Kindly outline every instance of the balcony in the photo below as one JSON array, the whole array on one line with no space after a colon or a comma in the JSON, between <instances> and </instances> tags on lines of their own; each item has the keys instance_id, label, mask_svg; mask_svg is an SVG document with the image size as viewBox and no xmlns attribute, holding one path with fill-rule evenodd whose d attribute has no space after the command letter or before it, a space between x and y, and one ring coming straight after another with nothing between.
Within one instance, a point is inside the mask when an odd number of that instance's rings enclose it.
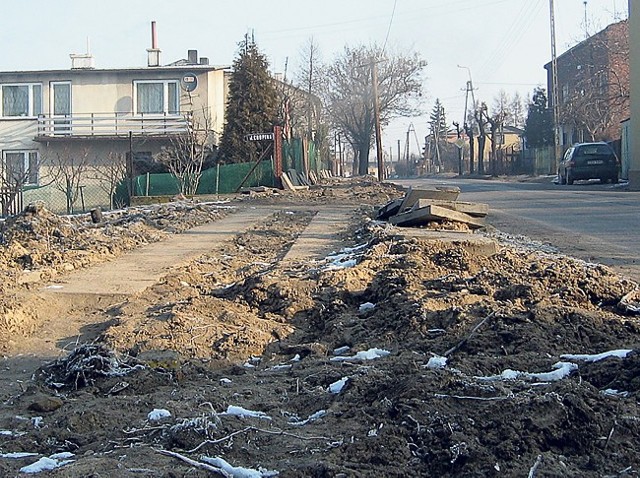
<instances>
[{"instance_id":1,"label":"balcony","mask_svg":"<svg viewBox=\"0 0 640 478\"><path fill-rule=\"evenodd\" d=\"M64 140L73 139L123 139L130 136L163 138L183 134L189 131L191 123L188 117L180 115L159 115L155 114L137 115L114 113L101 114L94 113L83 115L54 116L56 117L39 115L36 141L42 141L56 139Z\"/></svg>"}]
</instances>

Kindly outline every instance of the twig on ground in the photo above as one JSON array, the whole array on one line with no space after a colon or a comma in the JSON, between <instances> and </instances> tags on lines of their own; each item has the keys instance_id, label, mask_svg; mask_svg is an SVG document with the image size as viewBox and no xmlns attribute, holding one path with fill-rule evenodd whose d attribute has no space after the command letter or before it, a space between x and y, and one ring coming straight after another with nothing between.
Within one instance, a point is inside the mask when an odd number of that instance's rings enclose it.
<instances>
[{"instance_id":1,"label":"twig on ground","mask_svg":"<svg viewBox=\"0 0 640 478\"><path fill-rule=\"evenodd\" d=\"M307 441L310 440L331 440L331 438L322 436L303 436L281 430L273 430L261 429L253 426L249 426L231 433L224 437L213 440L206 440L204 441L194 448L187 451L190 453L194 453L204 446L216 444L230 439L237 435L251 431L261 432L267 434L289 436L298 439Z\"/></svg>"},{"instance_id":2,"label":"twig on ground","mask_svg":"<svg viewBox=\"0 0 640 478\"><path fill-rule=\"evenodd\" d=\"M543 458L542 455L538 455L536 460L533 466L531 467L529 471L528 478L533 478L535 477L537 468L539 467L542 462Z\"/></svg>"},{"instance_id":3,"label":"twig on ground","mask_svg":"<svg viewBox=\"0 0 640 478\"><path fill-rule=\"evenodd\" d=\"M613 424L606 440L603 450L604 451L606 450L614 433L615 427L615 426L617 423L618 422L614 422L614 426Z\"/></svg>"},{"instance_id":4,"label":"twig on ground","mask_svg":"<svg viewBox=\"0 0 640 478\"><path fill-rule=\"evenodd\" d=\"M511 394L506 396L488 397L465 396L457 395L439 394L437 393L433 395L437 398L449 398L462 399L471 400L488 401L492 401L509 400L515 397Z\"/></svg>"},{"instance_id":5,"label":"twig on ground","mask_svg":"<svg viewBox=\"0 0 640 478\"><path fill-rule=\"evenodd\" d=\"M216 473L226 478L233 478L232 475L220 468L204 463L194 460L178 453L166 450L155 449L153 450L163 455L173 457L178 459L192 466L197 468L202 469Z\"/></svg>"},{"instance_id":6,"label":"twig on ground","mask_svg":"<svg viewBox=\"0 0 640 478\"><path fill-rule=\"evenodd\" d=\"M483 324L489 319L495 316L496 312L494 311L485 317L477 324L476 324L467 337L462 340L456 345L448 350L442 355L447 358L448 356L456 351L466 343Z\"/></svg>"}]
</instances>

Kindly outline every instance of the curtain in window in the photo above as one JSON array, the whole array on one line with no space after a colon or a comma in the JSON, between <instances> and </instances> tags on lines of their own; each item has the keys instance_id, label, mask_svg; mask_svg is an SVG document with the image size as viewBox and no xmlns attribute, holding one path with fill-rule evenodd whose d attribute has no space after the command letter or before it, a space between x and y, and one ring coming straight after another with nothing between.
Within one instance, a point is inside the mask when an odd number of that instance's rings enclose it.
<instances>
[{"instance_id":1,"label":"curtain in window","mask_svg":"<svg viewBox=\"0 0 640 478\"><path fill-rule=\"evenodd\" d=\"M24 153L20 152L6 152L5 156L7 175L7 180L12 184L22 184L24 180Z\"/></svg>"},{"instance_id":2,"label":"curtain in window","mask_svg":"<svg viewBox=\"0 0 640 478\"><path fill-rule=\"evenodd\" d=\"M39 169L38 153L33 151L28 153L29 156L28 161L28 175L27 182L30 184L38 184L38 167Z\"/></svg>"},{"instance_id":3,"label":"curtain in window","mask_svg":"<svg viewBox=\"0 0 640 478\"><path fill-rule=\"evenodd\" d=\"M70 84L66 83L58 83L53 85L53 96L54 94L53 103L54 108L53 115L68 115L71 113L70 109L71 101L71 91ZM35 98L35 91L34 96Z\"/></svg>"},{"instance_id":4,"label":"curtain in window","mask_svg":"<svg viewBox=\"0 0 640 478\"><path fill-rule=\"evenodd\" d=\"M28 106L29 104L29 86L2 86L3 105L2 114L4 116L28 116L29 112Z\"/></svg>"},{"instance_id":5,"label":"curtain in window","mask_svg":"<svg viewBox=\"0 0 640 478\"><path fill-rule=\"evenodd\" d=\"M162 114L164 111L164 98L163 91L165 86L161 83L137 83L137 114Z\"/></svg>"},{"instance_id":6,"label":"curtain in window","mask_svg":"<svg viewBox=\"0 0 640 478\"><path fill-rule=\"evenodd\" d=\"M179 113L178 94L177 83L168 83L168 114L175 114Z\"/></svg>"}]
</instances>

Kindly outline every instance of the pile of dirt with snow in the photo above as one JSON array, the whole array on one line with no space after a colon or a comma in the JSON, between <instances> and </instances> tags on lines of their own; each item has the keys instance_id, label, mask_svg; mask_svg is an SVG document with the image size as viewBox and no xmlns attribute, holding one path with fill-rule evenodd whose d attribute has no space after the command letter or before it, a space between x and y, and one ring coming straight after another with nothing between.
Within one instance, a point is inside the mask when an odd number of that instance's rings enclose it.
<instances>
[{"instance_id":1,"label":"pile of dirt with snow","mask_svg":"<svg viewBox=\"0 0 640 478\"><path fill-rule=\"evenodd\" d=\"M32 452L36 457L0 458L0 473L15 474L24 464L61 452L74 453L56 472L56 476L91 476L98 468L102 476L207 476L234 472L252 476L309 477L348 476L633 476L640 468L640 438L638 400L640 389L640 325L637 318L618 305L637 286L607 268L544 251L500 243L495 254L483 255L464 245L465 232L455 243L405 237L361 214L342 252L319 262L282 262L282 258L313 216L300 208L278 213L173 273L145 293L104 312L111 322L97 344L56 363L27 388L7 395L0 421L0 452ZM124 357L134 365L119 373L94 373L113 363L113 357ZM309 205L317 200L309 191ZM77 367L88 366L85 376Z\"/></svg>"}]
</instances>

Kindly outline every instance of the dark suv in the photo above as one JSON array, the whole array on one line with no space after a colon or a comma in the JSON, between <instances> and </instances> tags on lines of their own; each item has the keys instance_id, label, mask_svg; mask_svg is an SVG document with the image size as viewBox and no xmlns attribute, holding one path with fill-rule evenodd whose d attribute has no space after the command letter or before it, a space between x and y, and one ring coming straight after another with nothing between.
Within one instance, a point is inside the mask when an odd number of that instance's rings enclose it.
<instances>
[{"instance_id":1,"label":"dark suv","mask_svg":"<svg viewBox=\"0 0 640 478\"><path fill-rule=\"evenodd\" d=\"M620 163L613 150L606 142L594 142L592 143L579 143L574 145L568 149L559 165L558 174L560 184L573 184L574 180L583 179L599 179L603 182L610 181L617 184L620 170Z\"/></svg>"}]
</instances>

